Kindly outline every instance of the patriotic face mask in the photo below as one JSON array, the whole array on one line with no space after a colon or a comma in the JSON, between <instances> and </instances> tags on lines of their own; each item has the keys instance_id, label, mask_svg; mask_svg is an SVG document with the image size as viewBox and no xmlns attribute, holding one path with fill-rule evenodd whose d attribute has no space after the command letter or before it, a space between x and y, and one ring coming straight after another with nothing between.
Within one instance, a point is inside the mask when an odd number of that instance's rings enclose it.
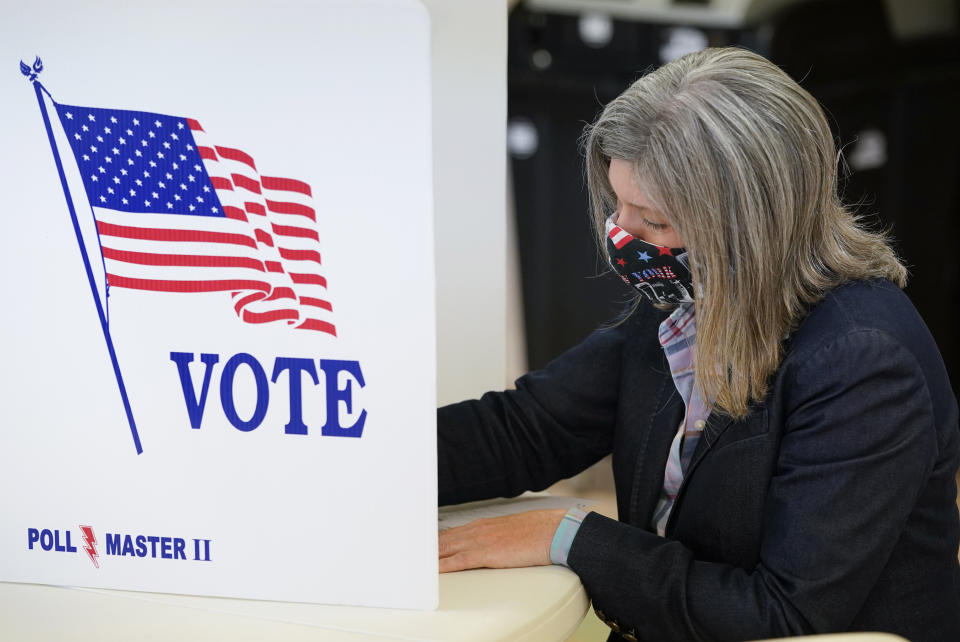
<instances>
[{"instance_id":1,"label":"patriotic face mask","mask_svg":"<svg viewBox=\"0 0 960 642\"><path fill-rule=\"evenodd\" d=\"M668 248L646 242L629 234L614 223L615 215L611 215L606 222L606 247L610 264L625 283L632 286L641 294L654 303L666 304L693 303L693 288L688 256L685 248Z\"/></svg>"}]
</instances>

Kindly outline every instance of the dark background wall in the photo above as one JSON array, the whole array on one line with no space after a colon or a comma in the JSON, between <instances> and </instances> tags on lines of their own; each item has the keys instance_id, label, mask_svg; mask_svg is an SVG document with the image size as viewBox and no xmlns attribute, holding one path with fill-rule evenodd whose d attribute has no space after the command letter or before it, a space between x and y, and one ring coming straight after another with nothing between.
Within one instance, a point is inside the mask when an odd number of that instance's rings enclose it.
<instances>
[{"instance_id":1,"label":"dark background wall","mask_svg":"<svg viewBox=\"0 0 960 642\"><path fill-rule=\"evenodd\" d=\"M956 32L904 40L896 38L882 0L813 0L791 6L759 22L731 28L697 28L708 46L740 45L757 51L785 69L823 104L850 169L841 172L845 200L891 232L912 276L906 291L934 333L957 391L960 387L960 343L957 338L960 303L960 91L960 44ZM581 34L578 15L531 10L521 3L510 12L508 60L508 113L510 120L511 153L529 368L539 368L620 310L630 295L619 280L605 271L592 237L578 140L584 125L643 71L661 63L661 46L676 36L675 25L615 19L609 41L604 46L588 46Z\"/></svg>"}]
</instances>

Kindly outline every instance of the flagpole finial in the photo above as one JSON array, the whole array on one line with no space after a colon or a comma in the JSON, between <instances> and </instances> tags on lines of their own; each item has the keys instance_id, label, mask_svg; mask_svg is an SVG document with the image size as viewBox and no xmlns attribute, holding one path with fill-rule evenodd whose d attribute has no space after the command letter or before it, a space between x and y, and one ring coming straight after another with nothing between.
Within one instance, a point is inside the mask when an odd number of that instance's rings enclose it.
<instances>
[{"instance_id":1,"label":"flagpole finial","mask_svg":"<svg viewBox=\"0 0 960 642\"><path fill-rule=\"evenodd\" d=\"M21 60L20 63L20 70L23 75L26 76L31 83L35 82L40 73L43 71L43 64L40 57L36 56L32 67Z\"/></svg>"}]
</instances>

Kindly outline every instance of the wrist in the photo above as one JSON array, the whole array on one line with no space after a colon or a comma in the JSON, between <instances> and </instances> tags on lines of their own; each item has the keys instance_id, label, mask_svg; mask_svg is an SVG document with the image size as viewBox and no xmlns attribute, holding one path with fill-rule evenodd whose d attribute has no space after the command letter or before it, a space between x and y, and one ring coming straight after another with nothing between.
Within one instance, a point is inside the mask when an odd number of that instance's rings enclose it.
<instances>
[{"instance_id":1,"label":"wrist","mask_svg":"<svg viewBox=\"0 0 960 642\"><path fill-rule=\"evenodd\" d=\"M550 559L553 564L568 566L567 559L572 543L587 512L577 507L573 507L564 514L557 527L550 545Z\"/></svg>"}]
</instances>

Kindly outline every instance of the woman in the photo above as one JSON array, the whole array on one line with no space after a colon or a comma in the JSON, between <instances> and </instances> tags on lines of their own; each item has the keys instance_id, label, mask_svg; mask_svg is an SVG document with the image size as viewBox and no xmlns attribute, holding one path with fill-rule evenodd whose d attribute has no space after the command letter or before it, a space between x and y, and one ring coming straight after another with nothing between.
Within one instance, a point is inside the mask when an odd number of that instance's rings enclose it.
<instances>
[{"instance_id":1,"label":"woman","mask_svg":"<svg viewBox=\"0 0 960 642\"><path fill-rule=\"evenodd\" d=\"M955 476L960 460L957 405L935 342L901 290L907 273L881 235L863 229L837 199L835 145L818 103L778 68L759 56L739 49L712 49L688 55L643 77L607 106L585 135L588 183L595 223L612 266L642 299L618 324L600 330L546 367L517 380L517 388L438 410L440 502L454 503L542 489L612 453L620 522L582 511L538 511L478 522L440 534L440 570L564 563L579 574L599 616L613 628L612 640L742 640L830 631L877 630L899 633L911 640L960 640L960 578Z\"/></svg>"}]
</instances>

